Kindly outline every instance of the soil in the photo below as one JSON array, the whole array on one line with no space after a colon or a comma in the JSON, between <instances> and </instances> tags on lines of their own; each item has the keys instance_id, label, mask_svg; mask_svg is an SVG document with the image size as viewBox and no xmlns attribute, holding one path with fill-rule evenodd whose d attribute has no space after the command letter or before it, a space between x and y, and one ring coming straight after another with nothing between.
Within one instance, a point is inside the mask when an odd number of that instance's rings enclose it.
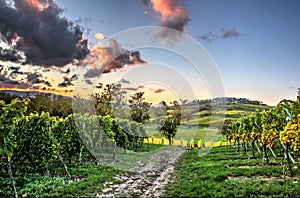
<instances>
[{"instance_id":1,"label":"soil","mask_svg":"<svg viewBox=\"0 0 300 198\"><path fill-rule=\"evenodd\" d=\"M182 149L178 149L174 148L161 149L156 152L148 161L144 162L140 162L126 174L122 175L117 175L113 178L118 182L107 182L103 185L106 187L102 190L102 193L97 195L97 197L158 197L164 192L164 188L169 181L170 183L170 178L171 174L174 170L175 164L180 160L182 156L186 151Z\"/></svg>"}]
</instances>

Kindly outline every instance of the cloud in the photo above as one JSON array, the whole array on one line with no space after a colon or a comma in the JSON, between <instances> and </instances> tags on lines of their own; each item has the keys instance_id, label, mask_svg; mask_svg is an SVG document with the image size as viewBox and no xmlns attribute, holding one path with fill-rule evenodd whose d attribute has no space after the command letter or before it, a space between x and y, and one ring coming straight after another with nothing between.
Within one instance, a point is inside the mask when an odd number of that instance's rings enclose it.
<instances>
[{"instance_id":1,"label":"cloud","mask_svg":"<svg viewBox=\"0 0 300 198\"><path fill-rule=\"evenodd\" d=\"M86 83L91 85L92 84L94 83L90 80L89 79L85 79L85 81Z\"/></svg>"},{"instance_id":2,"label":"cloud","mask_svg":"<svg viewBox=\"0 0 300 198\"><path fill-rule=\"evenodd\" d=\"M158 89L153 90L154 93L160 93L165 91L167 90L163 89L160 88Z\"/></svg>"},{"instance_id":3,"label":"cloud","mask_svg":"<svg viewBox=\"0 0 300 198\"><path fill-rule=\"evenodd\" d=\"M1 75L0 76L0 83L3 84L1 83L12 85L20 85L20 82L12 80Z\"/></svg>"},{"instance_id":4,"label":"cloud","mask_svg":"<svg viewBox=\"0 0 300 198\"><path fill-rule=\"evenodd\" d=\"M78 79L76 78L78 78L76 74L75 73L72 77L68 78L69 77L64 77L64 81L63 82L58 84L58 87L66 87L74 85L72 82L76 80Z\"/></svg>"},{"instance_id":5,"label":"cloud","mask_svg":"<svg viewBox=\"0 0 300 198\"><path fill-rule=\"evenodd\" d=\"M130 81L127 80L123 78L120 80L119 79L119 83L126 84L130 84Z\"/></svg>"},{"instance_id":6,"label":"cloud","mask_svg":"<svg viewBox=\"0 0 300 198\"><path fill-rule=\"evenodd\" d=\"M17 81L13 80L12 80L1 75L0 76L0 89L26 89L30 88L35 89L39 87L40 86L32 86L31 84Z\"/></svg>"},{"instance_id":7,"label":"cloud","mask_svg":"<svg viewBox=\"0 0 300 198\"><path fill-rule=\"evenodd\" d=\"M292 90L296 90L296 87L294 86L289 86L288 89Z\"/></svg>"},{"instance_id":8,"label":"cloud","mask_svg":"<svg viewBox=\"0 0 300 198\"><path fill-rule=\"evenodd\" d=\"M218 36L211 32L206 33L208 34L202 35L200 36L199 34L196 38L197 40L201 40L206 41L212 43L213 41L218 39Z\"/></svg>"},{"instance_id":9,"label":"cloud","mask_svg":"<svg viewBox=\"0 0 300 198\"><path fill-rule=\"evenodd\" d=\"M104 47L100 42L97 46L92 49L86 58L83 62L84 65L93 67L93 69L88 70L84 75L85 78L92 78L97 76L101 74L102 73L108 73L116 71L123 68L126 65L132 65L143 64L147 62L143 60L142 60L138 51L130 51L126 50L123 48L121 46L117 41L112 39L108 41L108 46Z\"/></svg>"},{"instance_id":10,"label":"cloud","mask_svg":"<svg viewBox=\"0 0 300 198\"><path fill-rule=\"evenodd\" d=\"M60 88L71 86L73 85L70 81L66 80L62 81L64 82L58 84L58 87L62 87Z\"/></svg>"},{"instance_id":11,"label":"cloud","mask_svg":"<svg viewBox=\"0 0 300 198\"><path fill-rule=\"evenodd\" d=\"M19 51L15 49L3 49L1 46L0 49L0 60L4 61L19 62L23 59L22 56L21 56ZM0 25L0 32L1 30L1 23ZM1 37L1 33L0 35Z\"/></svg>"},{"instance_id":12,"label":"cloud","mask_svg":"<svg viewBox=\"0 0 300 198\"><path fill-rule=\"evenodd\" d=\"M216 40L221 39L237 39L241 37L246 36L246 34L243 34L239 32L234 28L229 29L225 28L221 28L223 29L220 29L220 34L218 35L212 32L208 32L207 34L201 35L197 35L196 38L198 41L203 40L201 41L206 41L210 43L212 43Z\"/></svg>"},{"instance_id":13,"label":"cloud","mask_svg":"<svg viewBox=\"0 0 300 198\"><path fill-rule=\"evenodd\" d=\"M104 39L104 35L101 33L96 33L94 36L95 38L99 40L103 40Z\"/></svg>"},{"instance_id":14,"label":"cloud","mask_svg":"<svg viewBox=\"0 0 300 198\"><path fill-rule=\"evenodd\" d=\"M20 72L20 67L18 66L10 66L8 69L8 71L12 71L11 72L9 75L9 77L14 79L17 78L18 75L24 75L29 73L21 71Z\"/></svg>"},{"instance_id":15,"label":"cloud","mask_svg":"<svg viewBox=\"0 0 300 198\"><path fill-rule=\"evenodd\" d=\"M61 71L62 74L69 74L70 72L70 68L69 68L65 71Z\"/></svg>"},{"instance_id":16,"label":"cloud","mask_svg":"<svg viewBox=\"0 0 300 198\"><path fill-rule=\"evenodd\" d=\"M49 87L52 87L51 83L49 81L45 81L44 84Z\"/></svg>"},{"instance_id":17,"label":"cloud","mask_svg":"<svg viewBox=\"0 0 300 198\"><path fill-rule=\"evenodd\" d=\"M78 79L77 75L75 74L73 74L70 79L72 81L74 81Z\"/></svg>"},{"instance_id":18,"label":"cloud","mask_svg":"<svg viewBox=\"0 0 300 198\"><path fill-rule=\"evenodd\" d=\"M103 85L102 83L98 83L97 87L96 85L95 87L99 89L100 89L104 86Z\"/></svg>"},{"instance_id":19,"label":"cloud","mask_svg":"<svg viewBox=\"0 0 300 198\"><path fill-rule=\"evenodd\" d=\"M91 69L87 71L84 75L85 78L92 78L97 76L101 74L103 72L99 69Z\"/></svg>"},{"instance_id":20,"label":"cloud","mask_svg":"<svg viewBox=\"0 0 300 198\"><path fill-rule=\"evenodd\" d=\"M229 30L225 28L222 28L221 31L222 33L221 38L224 39L237 39L243 36L247 36L243 34L242 34L239 32L234 29L236 28L229 29Z\"/></svg>"},{"instance_id":21,"label":"cloud","mask_svg":"<svg viewBox=\"0 0 300 198\"><path fill-rule=\"evenodd\" d=\"M145 15L146 13L147 15L152 12L159 14L160 18L159 26L173 29L179 31L179 32L170 31L167 29L162 29L159 33L155 35L155 39L156 38L158 37L163 39L161 43L171 45L173 44L173 42L177 41L181 38L182 34L181 32L187 33L187 29L186 28L188 24L191 19L185 6L183 5L181 0L142 0L142 4L146 7Z\"/></svg>"},{"instance_id":22,"label":"cloud","mask_svg":"<svg viewBox=\"0 0 300 198\"><path fill-rule=\"evenodd\" d=\"M82 60L87 55L89 51L87 47L88 41L82 37L83 32L82 28L76 25L64 17L61 17L62 9L58 7L54 0L13 0L13 6L3 0L0 3L0 31L1 41L6 44L6 48L0 48L0 60L5 61L20 62L24 64L29 64L45 66L62 66L71 63L75 60Z\"/></svg>"},{"instance_id":23,"label":"cloud","mask_svg":"<svg viewBox=\"0 0 300 198\"><path fill-rule=\"evenodd\" d=\"M142 1L145 6L151 6L154 12L158 13L160 16L160 21L159 25L163 27L171 28L177 30L181 32L187 32L186 27L188 23L191 19L188 14L187 10L182 4L180 0L154 0L146 1L148 0L144 0Z\"/></svg>"},{"instance_id":24,"label":"cloud","mask_svg":"<svg viewBox=\"0 0 300 198\"><path fill-rule=\"evenodd\" d=\"M45 82L43 81L38 78L42 76L41 75L36 73L28 73L27 76L27 81L32 84L35 84Z\"/></svg>"}]
</instances>

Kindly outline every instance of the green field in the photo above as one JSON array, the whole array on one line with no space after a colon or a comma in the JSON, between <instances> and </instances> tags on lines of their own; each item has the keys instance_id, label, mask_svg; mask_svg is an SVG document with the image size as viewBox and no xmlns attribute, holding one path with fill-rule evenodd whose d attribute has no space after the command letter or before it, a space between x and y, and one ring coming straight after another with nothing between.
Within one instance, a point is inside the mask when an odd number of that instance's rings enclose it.
<instances>
[{"instance_id":1,"label":"green field","mask_svg":"<svg viewBox=\"0 0 300 198\"><path fill-rule=\"evenodd\" d=\"M217 115L212 118L210 110L204 110L194 113L192 117L189 121L185 120L181 120L181 125L178 129L175 139L180 139L189 140L193 137L196 141L204 138L210 138L210 137L214 138L225 139L218 135L219 130L215 127L217 123L222 123L226 119L235 120L240 117L244 115L248 115L258 110L260 111L269 109L273 107L267 106L250 104L230 103L226 106L225 116L221 117L216 112ZM146 125L146 132L149 137L153 136L159 138L163 137L162 133L158 131L159 125Z\"/></svg>"},{"instance_id":2,"label":"green field","mask_svg":"<svg viewBox=\"0 0 300 198\"><path fill-rule=\"evenodd\" d=\"M165 197L298 197L300 194L300 185L298 182L298 177L289 178L289 173L286 167L281 164L283 158L272 159L272 163L270 165L266 165L260 158L254 159L251 158L251 154L245 154L237 152L235 149L231 148L220 147L218 148L214 148L206 155L200 158L198 155L201 150L192 150L185 155L182 162L177 165L172 177L173 183L169 183L166 189ZM299 175L299 165L293 167L297 175Z\"/></svg>"}]
</instances>

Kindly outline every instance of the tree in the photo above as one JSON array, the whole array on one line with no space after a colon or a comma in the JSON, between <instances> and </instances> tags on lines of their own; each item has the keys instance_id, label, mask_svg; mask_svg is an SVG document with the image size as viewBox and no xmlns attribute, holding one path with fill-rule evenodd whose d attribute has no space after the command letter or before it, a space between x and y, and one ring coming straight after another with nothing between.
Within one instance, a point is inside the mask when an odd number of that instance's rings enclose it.
<instances>
[{"instance_id":1,"label":"tree","mask_svg":"<svg viewBox=\"0 0 300 198\"><path fill-rule=\"evenodd\" d=\"M121 84L119 82L118 84L112 83L113 84L108 84L104 87L102 92L101 93L101 94L96 93L96 94L92 96L92 98L95 102L95 106L97 115L105 116L118 117L122 117L124 116L123 107L125 103L124 100L124 95L127 93L121 88Z\"/></svg>"},{"instance_id":2,"label":"tree","mask_svg":"<svg viewBox=\"0 0 300 198\"><path fill-rule=\"evenodd\" d=\"M177 134L177 129L180 124L181 118L181 107L178 101L173 101L172 103L171 101L171 106L167 106L167 115L163 121L162 121L160 130L165 137L169 140L169 145L173 144L172 143L171 141L174 136L175 138L176 132Z\"/></svg>"},{"instance_id":3,"label":"tree","mask_svg":"<svg viewBox=\"0 0 300 198\"><path fill-rule=\"evenodd\" d=\"M144 92L138 92L134 94L133 94L129 100L130 106L130 111L131 118L132 120L143 124L149 121L150 119L150 115L149 111L151 104L151 103L146 102L144 96L143 98Z\"/></svg>"},{"instance_id":4,"label":"tree","mask_svg":"<svg viewBox=\"0 0 300 198\"><path fill-rule=\"evenodd\" d=\"M31 113L35 113L50 112L48 113L52 116L66 117L72 113L72 100L71 98L67 98L63 96L56 95L52 95L48 93L40 93L35 96L35 97L31 99L29 104L28 105L28 109L26 112L27 116ZM30 96L24 96L27 98Z\"/></svg>"}]
</instances>

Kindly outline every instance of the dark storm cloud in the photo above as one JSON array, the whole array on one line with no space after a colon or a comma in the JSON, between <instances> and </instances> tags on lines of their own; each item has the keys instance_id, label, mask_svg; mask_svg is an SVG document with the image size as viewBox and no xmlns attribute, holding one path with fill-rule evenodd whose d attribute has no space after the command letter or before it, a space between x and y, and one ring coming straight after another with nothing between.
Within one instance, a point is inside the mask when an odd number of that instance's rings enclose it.
<instances>
[{"instance_id":1,"label":"dark storm cloud","mask_svg":"<svg viewBox=\"0 0 300 198\"><path fill-rule=\"evenodd\" d=\"M49 66L53 65L58 66L62 66L72 62L76 59L81 60L87 55L89 51L87 47L87 40L82 39L83 30L79 27L64 17L61 17L62 9L59 8L53 0L36 0L41 7L31 5L28 0L14 0L14 8L4 0L0 0L0 32L1 40L11 48L7 49L0 48L0 60L5 61L21 62L25 64L28 63L36 65ZM25 61L20 54L20 52L25 54Z\"/></svg>"}]
</instances>

